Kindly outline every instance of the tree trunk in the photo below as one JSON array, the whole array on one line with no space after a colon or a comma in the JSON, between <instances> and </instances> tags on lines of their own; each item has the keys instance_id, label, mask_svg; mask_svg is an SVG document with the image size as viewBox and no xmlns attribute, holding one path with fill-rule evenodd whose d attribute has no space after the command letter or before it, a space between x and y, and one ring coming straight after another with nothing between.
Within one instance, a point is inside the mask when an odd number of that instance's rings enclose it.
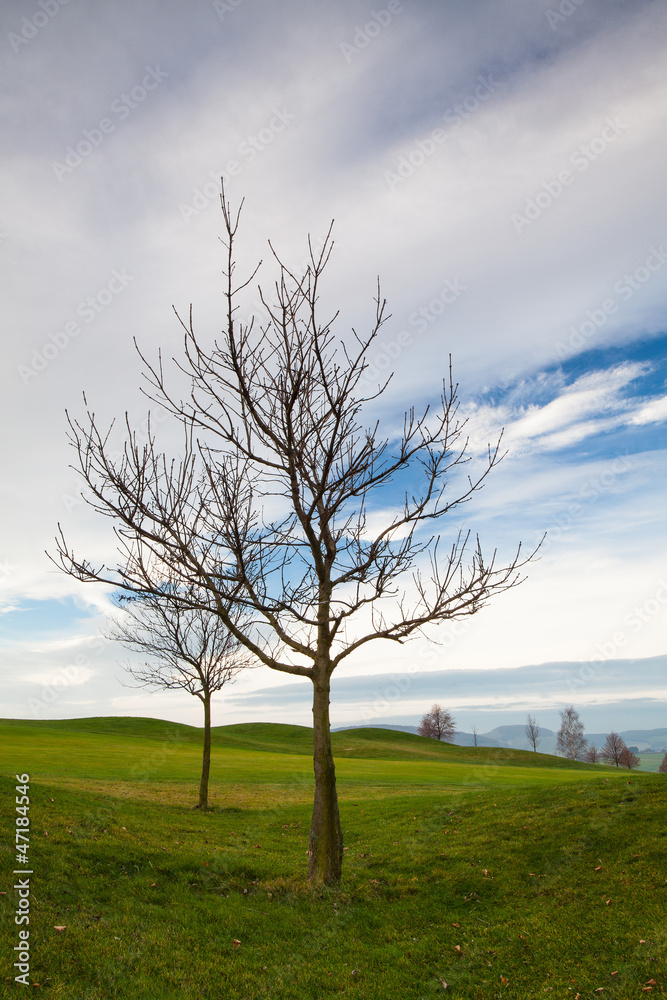
<instances>
[{"instance_id":1,"label":"tree trunk","mask_svg":"<svg viewBox=\"0 0 667 1000\"><path fill-rule=\"evenodd\" d=\"M205 692L201 697L204 707L204 739L201 780L200 784L198 808L208 808L208 787L210 770L211 732L211 714L210 710L211 698L210 693Z\"/></svg>"},{"instance_id":2,"label":"tree trunk","mask_svg":"<svg viewBox=\"0 0 667 1000\"><path fill-rule=\"evenodd\" d=\"M338 807L334 761L331 747L329 710L330 678L327 676L314 680L313 714L315 793L311 827L309 837L309 879L315 883L337 884L341 880L343 851L343 840Z\"/></svg>"}]
</instances>

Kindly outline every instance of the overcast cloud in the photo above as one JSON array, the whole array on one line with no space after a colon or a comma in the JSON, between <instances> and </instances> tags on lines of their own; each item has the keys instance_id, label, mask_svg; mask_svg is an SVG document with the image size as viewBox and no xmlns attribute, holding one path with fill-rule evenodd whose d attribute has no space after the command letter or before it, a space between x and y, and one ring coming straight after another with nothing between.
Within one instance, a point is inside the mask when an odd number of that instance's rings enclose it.
<instances>
[{"instance_id":1,"label":"overcast cloud","mask_svg":"<svg viewBox=\"0 0 667 1000\"><path fill-rule=\"evenodd\" d=\"M339 336L370 325L378 273L392 314L370 359L374 379L396 372L376 410L390 434L401 425L404 406L435 400L451 353L473 454L479 458L503 427L507 458L446 534L470 527L503 556L548 536L526 582L453 631L442 630L440 646L368 647L339 671L334 719L342 725L372 710L375 678L422 664L399 714L418 713L433 700L519 722L530 709L568 703L626 705L625 726L641 727L667 704L663 683L667 602L664 516L667 401L667 237L664 168L667 157L666 7L662 0L587 0L578 4L514 0L394 0L388 5L318 0L210 0L99 4L6 0L0 13L2 120L0 239L4 307L2 536L0 542L0 666L6 717L141 714L199 722L195 699L123 688L122 651L96 639L109 603L103 591L60 575L46 559L59 520L80 552L96 559L112 552L109 530L83 504L66 439L65 408L82 415L82 391L104 422L127 411L140 427L146 416L134 336L148 355L178 353L181 338L171 304L185 313L192 301L198 332L212 338L221 326L219 178L224 173L233 201L245 196L239 267L265 259L260 276L271 282L266 238L296 267L334 218L336 246L322 305L340 310ZM293 684L261 667L218 699L216 724L254 718L307 722L307 698L288 701ZM562 682L598 656L607 664L595 681L571 691ZM161 443L178 448L177 427L156 414ZM250 315L257 295L250 289L243 309Z\"/></svg>"}]
</instances>

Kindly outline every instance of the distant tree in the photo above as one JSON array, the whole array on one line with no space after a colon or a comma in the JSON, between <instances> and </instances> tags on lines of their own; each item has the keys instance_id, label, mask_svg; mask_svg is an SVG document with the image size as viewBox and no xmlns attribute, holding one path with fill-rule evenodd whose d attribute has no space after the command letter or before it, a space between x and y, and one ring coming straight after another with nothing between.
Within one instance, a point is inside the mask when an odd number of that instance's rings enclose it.
<instances>
[{"instance_id":1,"label":"distant tree","mask_svg":"<svg viewBox=\"0 0 667 1000\"><path fill-rule=\"evenodd\" d=\"M418 729L419 735L441 741L452 742L456 731L454 719L450 712L444 710L437 704L433 704L430 711L424 715Z\"/></svg>"},{"instance_id":2,"label":"distant tree","mask_svg":"<svg viewBox=\"0 0 667 1000\"><path fill-rule=\"evenodd\" d=\"M667 773L667 754L666 752L659 766L658 771L660 773Z\"/></svg>"},{"instance_id":3,"label":"distant tree","mask_svg":"<svg viewBox=\"0 0 667 1000\"><path fill-rule=\"evenodd\" d=\"M528 714L525 729L525 735L534 752L536 752L537 748L541 741L540 728L535 719L535 718Z\"/></svg>"},{"instance_id":4,"label":"distant tree","mask_svg":"<svg viewBox=\"0 0 667 1000\"><path fill-rule=\"evenodd\" d=\"M616 733L612 731L607 737L604 745L601 750L601 756L605 763L613 764L618 767L620 763L620 758L623 751L627 749L626 745L622 738Z\"/></svg>"},{"instance_id":5,"label":"distant tree","mask_svg":"<svg viewBox=\"0 0 667 1000\"><path fill-rule=\"evenodd\" d=\"M621 752L619 758L619 765L630 769L638 767L641 762L639 756L626 746Z\"/></svg>"},{"instance_id":6,"label":"distant tree","mask_svg":"<svg viewBox=\"0 0 667 1000\"><path fill-rule=\"evenodd\" d=\"M126 665L126 669L139 685L156 688L184 690L201 700L204 711L203 749L198 808L207 808L211 750L211 698L242 669L249 666L253 658L230 632L219 616L195 606L194 610L185 610L186 593L181 590L177 603L173 599L173 589L167 588L160 594L145 594L143 598L120 595L114 600L121 614L111 622L106 631L107 637L120 642L126 647L154 658L140 666ZM229 614L239 623L239 610L229 607ZM196 605L201 595L192 595L192 603Z\"/></svg>"},{"instance_id":7,"label":"distant tree","mask_svg":"<svg viewBox=\"0 0 667 1000\"><path fill-rule=\"evenodd\" d=\"M590 745L587 749L584 755L583 759L587 762L596 764L600 762L601 758L600 751L594 745Z\"/></svg>"},{"instance_id":8,"label":"distant tree","mask_svg":"<svg viewBox=\"0 0 667 1000\"><path fill-rule=\"evenodd\" d=\"M473 723L472 730L472 734L475 748L476 747L478 746L478 733L477 726Z\"/></svg>"},{"instance_id":9,"label":"distant tree","mask_svg":"<svg viewBox=\"0 0 667 1000\"><path fill-rule=\"evenodd\" d=\"M578 713L572 705L561 711L561 726L557 735L556 742L557 753L574 760L582 759L587 746L587 742L583 735L584 727L580 720Z\"/></svg>"}]
</instances>

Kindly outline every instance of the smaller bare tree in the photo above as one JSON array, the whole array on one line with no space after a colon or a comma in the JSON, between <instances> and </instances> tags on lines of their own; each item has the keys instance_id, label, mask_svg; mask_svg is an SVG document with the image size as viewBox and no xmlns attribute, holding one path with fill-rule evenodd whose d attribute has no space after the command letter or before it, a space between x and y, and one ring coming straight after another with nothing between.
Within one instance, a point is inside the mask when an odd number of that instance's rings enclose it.
<instances>
[{"instance_id":1,"label":"smaller bare tree","mask_svg":"<svg viewBox=\"0 0 667 1000\"><path fill-rule=\"evenodd\" d=\"M534 752L536 752L541 740L540 728L533 716L528 714L525 729L525 735Z\"/></svg>"},{"instance_id":2,"label":"smaller bare tree","mask_svg":"<svg viewBox=\"0 0 667 1000\"><path fill-rule=\"evenodd\" d=\"M632 750L626 746L621 752L619 756L619 766L631 769L639 767L641 762L639 756Z\"/></svg>"},{"instance_id":3,"label":"smaller bare tree","mask_svg":"<svg viewBox=\"0 0 667 1000\"><path fill-rule=\"evenodd\" d=\"M607 737L605 742L601 750L601 756L605 763L613 764L618 768L622 752L627 749L625 742L618 734L612 731Z\"/></svg>"},{"instance_id":4,"label":"smaller bare tree","mask_svg":"<svg viewBox=\"0 0 667 1000\"><path fill-rule=\"evenodd\" d=\"M456 731L454 719L450 712L444 710L437 704L433 704L430 711L424 715L418 729L419 735L440 741L453 742L454 736Z\"/></svg>"},{"instance_id":5,"label":"smaller bare tree","mask_svg":"<svg viewBox=\"0 0 667 1000\"><path fill-rule=\"evenodd\" d=\"M118 641L128 648L156 658L154 662L146 662L141 666L126 664L126 668L138 685L167 690L178 689L187 691L201 701L204 709L204 725L202 767L197 808L207 809L211 754L211 697L229 683L240 670L251 665L252 659L230 632L216 613L204 611L193 597L194 610L187 610L187 595L180 593L175 601L173 589L166 586L163 592L135 597L117 596L114 603L123 613L111 622L106 631L107 638ZM234 617L234 610L231 606L228 611Z\"/></svg>"},{"instance_id":6,"label":"smaller bare tree","mask_svg":"<svg viewBox=\"0 0 667 1000\"><path fill-rule=\"evenodd\" d=\"M472 729L472 734L475 748L476 747L478 746L478 730L476 724L473 724Z\"/></svg>"},{"instance_id":7,"label":"smaller bare tree","mask_svg":"<svg viewBox=\"0 0 667 1000\"><path fill-rule=\"evenodd\" d=\"M666 752L660 764L658 769L658 773L667 773L667 754Z\"/></svg>"},{"instance_id":8,"label":"smaller bare tree","mask_svg":"<svg viewBox=\"0 0 667 1000\"><path fill-rule=\"evenodd\" d=\"M561 726L557 735L556 742L557 752L570 759L575 760L582 759L587 747L587 742L583 735L584 727L574 706L567 706L561 713Z\"/></svg>"},{"instance_id":9,"label":"smaller bare tree","mask_svg":"<svg viewBox=\"0 0 667 1000\"><path fill-rule=\"evenodd\" d=\"M584 755L584 759L586 762L595 764L599 763L601 759L601 755L599 749L593 745L590 745L586 751Z\"/></svg>"}]
</instances>

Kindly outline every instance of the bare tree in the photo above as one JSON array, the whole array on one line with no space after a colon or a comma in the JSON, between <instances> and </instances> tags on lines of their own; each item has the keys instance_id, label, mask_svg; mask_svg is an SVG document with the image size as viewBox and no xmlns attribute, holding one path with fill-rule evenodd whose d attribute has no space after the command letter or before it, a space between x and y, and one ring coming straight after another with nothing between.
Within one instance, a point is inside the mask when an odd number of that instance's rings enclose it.
<instances>
[{"instance_id":1,"label":"bare tree","mask_svg":"<svg viewBox=\"0 0 667 1000\"><path fill-rule=\"evenodd\" d=\"M658 768L658 773L667 773L667 754L666 752Z\"/></svg>"},{"instance_id":2,"label":"bare tree","mask_svg":"<svg viewBox=\"0 0 667 1000\"><path fill-rule=\"evenodd\" d=\"M541 741L540 728L536 721L536 719L529 714L527 718L525 729L525 735L534 752L537 752L537 748Z\"/></svg>"},{"instance_id":3,"label":"bare tree","mask_svg":"<svg viewBox=\"0 0 667 1000\"><path fill-rule=\"evenodd\" d=\"M215 611L205 611L202 605L187 610L180 601L173 600L173 588L165 587L161 593L150 593L140 596L117 595L114 599L122 614L112 621L106 631L107 637L118 641L129 648L156 658L154 662L147 661L141 666L127 665L126 669L139 685L156 688L185 690L202 701L204 713L203 753L198 808L207 808L211 753L211 698L242 669L251 665L252 658ZM229 615L238 621L238 608L228 607ZM191 602L196 605L202 598L195 599L190 595Z\"/></svg>"},{"instance_id":4,"label":"bare tree","mask_svg":"<svg viewBox=\"0 0 667 1000\"><path fill-rule=\"evenodd\" d=\"M627 749L626 745L622 737L612 731L606 738L605 742L600 752L602 759L609 764L613 764L618 768L622 752Z\"/></svg>"},{"instance_id":5,"label":"bare tree","mask_svg":"<svg viewBox=\"0 0 667 1000\"><path fill-rule=\"evenodd\" d=\"M578 713L572 705L561 711L561 726L557 734L556 743L556 750L563 755L574 760L582 759L587 746L587 742L583 735L584 727L580 720Z\"/></svg>"},{"instance_id":6,"label":"bare tree","mask_svg":"<svg viewBox=\"0 0 667 1000\"><path fill-rule=\"evenodd\" d=\"M619 765L626 768L631 769L639 767L640 763L640 757L632 750L626 746L621 752L619 756Z\"/></svg>"},{"instance_id":7,"label":"bare tree","mask_svg":"<svg viewBox=\"0 0 667 1000\"><path fill-rule=\"evenodd\" d=\"M595 764L599 763L601 759L601 755L599 750L592 743L587 749L585 753L583 758L586 762Z\"/></svg>"},{"instance_id":8,"label":"bare tree","mask_svg":"<svg viewBox=\"0 0 667 1000\"><path fill-rule=\"evenodd\" d=\"M454 736L456 732L455 721L450 712L442 709L440 705L434 703L429 712L424 715L418 728L419 735L440 741L453 742Z\"/></svg>"},{"instance_id":9,"label":"bare tree","mask_svg":"<svg viewBox=\"0 0 667 1000\"><path fill-rule=\"evenodd\" d=\"M478 746L478 730L476 724L473 724L472 729L472 734L475 748L476 747Z\"/></svg>"},{"instance_id":10,"label":"bare tree","mask_svg":"<svg viewBox=\"0 0 667 1000\"><path fill-rule=\"evenodd\" d=\"M233 248L241 211L232 212L223 192L221 200L226 234L225 294L227 311L221 339L208 346L194 332L192 308L184 329L184 353L177 366L188 379L190 395L184 399L168 388L161 355L154 365L143 356L149 396L183 423L182 455L172 460L159 451L152 430L142 446L126 417L127 438L121 459L114 458L108 435L90 411L83 423L70 418L71 436L89 505L116 522L119 551L115 565L103 566L78 557L59 531L58 560L64 570L79 580L104 582L129 592L159 592L165 565L184 592L204 593L207 611L213 604L225 626L260 662L275 670L307 678L313 685L315 799L309 839L309 873L312 880L334 883L340 879L343 851L329 723L330 680L334 669L374 639L402 643L431 626L477 613L491 597L521 583L520 569L530 560L518 550L503 566L483 555L480 540L461 530L445 545L424 530L470 500L502 457L499 440L464 478L456 473L471 460L452 373L442 385L439 410L406 413L401 434L382 439L377 422L366 428L359 420L363 409L379 398L389 382L365 391L368 352L388 316L378 287L371 332L335 347L331 319L319 320L320 283L332 250L331 230L317 253L309 241L310 263L304 277L291 272L274 253L278 273L272 301L260 290L267 318L259 328L237 321L238 297L250 280L236 282ZM387 511L387 486L403 482L407 491L378 526L377 509ZM227 609L234 594L250 615L249 624L236 625ZM193 610L198 600L182 597L183 607Z\"/></svg>"}]
</instances>

